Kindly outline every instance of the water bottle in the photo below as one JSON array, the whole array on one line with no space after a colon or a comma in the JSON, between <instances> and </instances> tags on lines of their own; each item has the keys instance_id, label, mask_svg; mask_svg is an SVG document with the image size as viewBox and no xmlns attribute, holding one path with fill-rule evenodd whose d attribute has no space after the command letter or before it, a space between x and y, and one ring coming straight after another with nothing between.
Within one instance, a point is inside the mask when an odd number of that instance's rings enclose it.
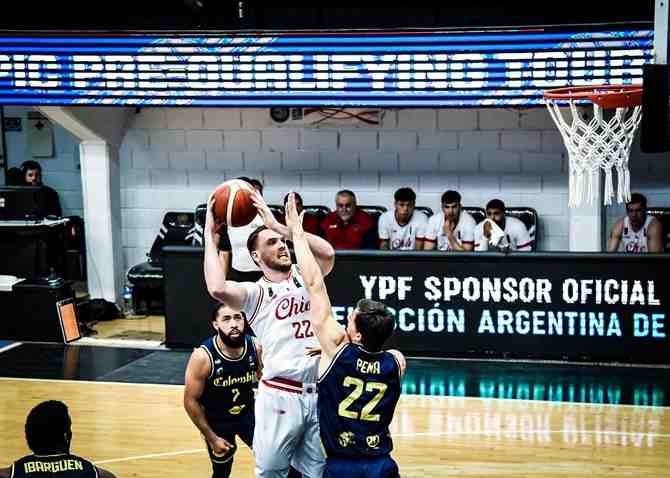
<instances>
[{"instance_id":1,"label":"water bottle","mask_svg":"<svg viewBox=\"0 0 670 478\"><path fill-rule=\"evenodd\" d=\"M124 288L123 294L124 310L125 315L128 316L134 315L133 302L133 284L126 284Z\"/></svg>"}]
</instances>

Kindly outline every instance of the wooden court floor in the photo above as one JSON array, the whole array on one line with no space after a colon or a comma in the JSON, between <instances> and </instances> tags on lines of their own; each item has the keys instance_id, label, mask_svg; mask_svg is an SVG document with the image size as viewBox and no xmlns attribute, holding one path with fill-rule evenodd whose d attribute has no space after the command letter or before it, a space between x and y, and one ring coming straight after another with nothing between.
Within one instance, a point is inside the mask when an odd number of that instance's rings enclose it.
<instances>
[{"instance_id":1,"label":"wooden court floor","mask_svg":"<svg viewBox=\"0 0 670 478\"><path fill-rule=\"evenodd\" d=\"M392 429L395 445L394 454L403 477L670 477L670 408L620 405L616 406L516 400L417 396L401 397ZM23 436L23 428L28 411L36 404L47 399L58 399L68 404L73 418L73 452L88 458L122 477L211 477L208 459L201 438L186 416L181 404L182 386L123 384L96 382L71 382L58 380L0 379L0 466L7 466L13 459L28 453ZM233 476L253 477L253 459L249 450L240 443Z\"/></svg>"}]
</instances>

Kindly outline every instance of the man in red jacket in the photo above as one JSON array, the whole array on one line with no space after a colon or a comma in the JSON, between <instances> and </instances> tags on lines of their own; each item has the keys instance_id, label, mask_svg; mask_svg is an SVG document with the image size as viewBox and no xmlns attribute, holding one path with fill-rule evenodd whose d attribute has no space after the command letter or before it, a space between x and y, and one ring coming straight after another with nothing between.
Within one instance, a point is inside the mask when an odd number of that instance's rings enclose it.
<instances>
[{"instance_id":1,"label":"man in red jacket","mask_svg":"<svg viewBox=\"0 0 670 478\"><path fill-rule=\"evenodd\" d=\"M321 229L323 233L323 237L336 249L359 249L363 248L366 233L374 227L375 223L374 219L368 214L356 208L356 196L351 190L341 190L336 195L335 201L336 211L329 214L321 223Z\"/></svg>"},{"instance_id":2,"label":"man in red jacket","mask_svg":"<svg viewBox=\"0 0 670 478\"><path fill-rule=\"evenodd\" d=\"M306 212L306 213L303 219L303 229L307 232L318 236L322 236L319 224L318 218L312 214ZM296 206L299 214L304 210L302 197L298 193L294 193L295 196ZM285 195L283 202L285 209L287 204L290 193ZM285 219L286 218L282 217L280 222L285 225Z\"/></svg>"}]
</instances>

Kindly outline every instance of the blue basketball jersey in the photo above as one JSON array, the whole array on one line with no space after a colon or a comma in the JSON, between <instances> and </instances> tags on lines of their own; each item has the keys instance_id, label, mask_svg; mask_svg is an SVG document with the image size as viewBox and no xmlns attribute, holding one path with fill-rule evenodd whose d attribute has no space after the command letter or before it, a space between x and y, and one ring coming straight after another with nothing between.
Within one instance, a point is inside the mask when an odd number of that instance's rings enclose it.
<instances>
[{"instance_id":1,"label":"blue basketball jersey","mask_svg":"<svg viewBox=\"0 0 670 478\"><path fill-rule=\"evenodd\" d=\"M321 439L327 456L355 457L366 456L374 457L390 453L393 447L388 427L393 417L401 390L400 367L393 354L384 351L373 353L356 344L348 344L339 350L329 367L320 378L318 384L318 408Z\"/></svg>"},{"instance_id":2,"label":"blue basketball jersey","mask_svg":"<svg viewBox=\"0 0 670 478\"><path fill-rule=\"evenodd\" d=\"M89 461L74 455L68 454L59 454L46 456L30 455L17 460L12 466L12 470L10 476L14 478L36 477L89 478L98 478L97 468Z\"/></svg>"},{"instance_id":3,"label":"blue basketball jersey","mask_svg":"<svg viewBox=\"0 0 670 478\"><path fill-rule=\"evenodd\" d=\"M204 388L200 401L203 407L206 418L211 423L235 421L248 413L253 413L254 396L252 387L258 366L258 360L255 347L252 338L248 336L245 337L244 351L240 357L235 359L227 356L220 350L214 336L205 341L201 346L207 353L210 359L211 371Z\"/></svg>"}]
</instances>

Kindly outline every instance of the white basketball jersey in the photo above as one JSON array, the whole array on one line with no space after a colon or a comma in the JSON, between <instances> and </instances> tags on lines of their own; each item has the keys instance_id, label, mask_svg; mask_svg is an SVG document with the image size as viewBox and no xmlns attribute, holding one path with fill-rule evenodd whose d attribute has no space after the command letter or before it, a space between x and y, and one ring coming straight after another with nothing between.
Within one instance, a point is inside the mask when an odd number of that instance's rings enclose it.
<instances>
[{"instance_id":1,"label":"white basketball jersey","mask_svg":"<svg viewBox=\"0 0 670 478\"><path fill-rule=\"evenodd\" d=\"M243 272L256 271L260 270L252 258L247 247L247 240L253 231L264 224L262 218L257 215L249 224L241 227L228 227L227 230L232 252L232 269Z\"/></svg>"},{"instance_id":2,"label":"white basketball jersey","mask_svg":"<svg viewBox=\"0 0 670 478\"><path fill-rule=\"evenodd\" d=\"M446 251L450 250L448 239L443 229L444 221L444 213L438 212L429 219L425 235L425 239L431 242L436 242L437 250ZM454 234L459 244L474 244L474 232L476 225L474 218L468 212L461 210L457 224L454 230Z\"/></svg>"},{"instance_id":3,"label":"white basketball jersey","mask_svg":"<svg viewBox=\"0 0 670 478\"><path fill-rule=\"evenodd\" d=\"M531 251L532 247L533 241L524 223L517 218L509 216L505 216L505 228L504 230L505 236L498 245L502 247L502 243L509 247L511 251ZM489 239L484 236L483 231L485 220L477 224L475 231L475 250L480 251L485 251L489 249Z\"/></svg>"},{"instance_id":4,"label":"white basketball jersey","mask_svg":"<svg viewBox=\"0 0 670 478\"><path fill-rule=\"evenodd\" d=\"M279 283L272 282L263 277L255 283L246 282L241 284L247 289L247 299L243 308L249 323L262 347L263 377L266 380L279 377L312 384L317 381L319 357L307 357L304 350L308 347L318 347L319 343L312 329L308 315L310 307L309 296L297 267L293 265L288 278Z\"/></svg>"},{"instance_id":5,"label":"white basketball jersey","mask_svg":"<svg viewBox=\"0 0 670 478\"><path fill-rule=\"evenodd\" d=\"M422 240L424 238L426 226L428 221L426 215L420 211L414 211L410 220L407 224L403 225L398 224L395 215L395 211L387 211L380 216L378 224L379 238L382 240L389 240L389 250L415 250L416 239Z\"/></svg>"},{"instance_id":6,"label":"white basketball jersey","mask_svg":"<svg viewBox=\"0 0 670 478\"><path fill-rule=\"evenodd\" d=\"M633 231L628 216L624 216L624 221L622 234L621 249L623 252L632 253L644 253L648 252L648 245L647 240L648 228L654 218L648 214L643 225L638 231Z\"/></svg>"}]
</instances>

